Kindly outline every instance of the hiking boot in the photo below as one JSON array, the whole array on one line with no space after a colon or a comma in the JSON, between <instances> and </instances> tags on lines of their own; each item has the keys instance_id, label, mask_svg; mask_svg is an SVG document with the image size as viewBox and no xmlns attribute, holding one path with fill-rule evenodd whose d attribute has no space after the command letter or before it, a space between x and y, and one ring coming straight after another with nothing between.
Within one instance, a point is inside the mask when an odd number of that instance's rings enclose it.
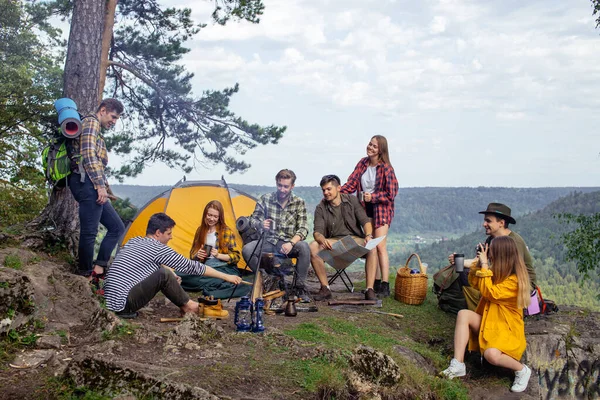
<instances>
[{"instance_id":1,"label":"hiking boot","mask_svg":"<svg viewBox=\"0 0 600 400\"><path fill-rule=\"evenodd\" d=\"M381 291L377 292L377 297L382 298L389 297L390 295L390 293L389 282L381 282L380 290Z\"/></svg>"},{"instance_id":2,"label":"hiking boot","mask_svg":"<svg viewBox=\"0 0 600 400\"><path fill-rule=\"evenodd\" d=\"M377 296L373 289L372 288L368 288L365 292L365 300L377 300Z\"/></svg>"},{"instance_id":3,"label":"hiking boot","mask_svg":"<svg viewBox=\"0 0 600 400\"><path fill-rule=\"evenodd\" d=\"M105 272L104 272L100 274L95 271L92 271L90 278L90 284L92 288L92 292L97 295L100 296L104 296L104 281L106 277L106 276Z\"/></svg>"},{"instance_id":4,"label":"hiking boot","mask_svg":"<svg viewBox=\"0 0 600 400\"><path fill-rule=\"evenodd\" d=\"M515 379L511 389L512 392L522 392L526 390L530 377L532 372L530 368L525 365L524 364L524 368L520 371L515 371Z\"/></svg>"},{"instance_id":5,"label":"hiking boot","mask_svg":"<svg viewBox=\"0 0 600 400\"><path fill-rule=\"evenodd\" d=\"M374 284L373 291L374 289L375 293L379 294L381 290L382 281L379 279L375 279Z\"/></svg>"},{"instance_id":6,"label":"hiking boot","mask_svg":"<svg viewBox=\"0 0 600 400\"><path fill-rule=\"evenodd\" d=\"M461 377L466 375L466 368L465 364L460 362L454 358L451 361L450 366L446 369L441 372L440 375L442 375L449 379L452 379L456 377Z\"/></svg>"},{"instance_id":7,"label":"hiking boot","mask_svg":"<svg viewBox=\"0 0 600 400\"><path fill-rule=\"evenodd\" d=\"M322 286L317 294L312 297L316 301L321 301L329 299L333 298L332 297L332 293L330 289L326 286Z\"/></svg>"},{"instance_id":8,"label":"hiking boot","mask_svg":"<svg viewBox=\"0 0 600 400\"><path fill-rule=\"evenodd\" d=\"M129 312L121 311L115 313L119 318L126 319L134 319L138 317L140 313L136 312Z\"/></svg>"},{"instance_id":9,"label":"hiking boot","mask_svg":"<svg viewBox=\"0 0 600 400\"><path fill-rule=\"evenodd\" d=\"M218 300L216 305L207 305L201 304L200 313L200 317L220 319L228 318L229 314L227 310L223 310L222 304L220 300Z\"/></svg>"},{"instance_id":10,"label":"hiking boot","mask_svg":"<svg viewBox=\"0 0 600 400\"><path fill-rule=\"evenodd\" d=\"M300 300L301 303L310 303L311 301L311 299L308 293L305 289L304 287L296 287L294 290L296 294L296 295Z\"/></svg>"}]
</instances>

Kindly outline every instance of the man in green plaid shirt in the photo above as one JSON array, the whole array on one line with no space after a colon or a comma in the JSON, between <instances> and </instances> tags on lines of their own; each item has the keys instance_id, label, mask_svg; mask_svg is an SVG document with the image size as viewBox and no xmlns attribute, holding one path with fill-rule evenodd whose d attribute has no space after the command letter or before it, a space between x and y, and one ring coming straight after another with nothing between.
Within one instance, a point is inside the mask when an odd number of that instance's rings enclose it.
<instances>
[{"instance_id":1,"label":"man in green plaid shirt","mask_svg":"<svg viewBox=\"0 0 600 400\"><path fill-rule=\"evenodd\" d=\"M310 302L310 298L305 287L305 283L310 262L310 250L308 244L305 240L308 234L307 213L305 201L293 193L296 176L294 172L284 168L276 176L277 189L275 193L265 194L258 199L256 207L250 219L251 226L260 232L264 231L265 241L262 248L262 253L278 253L284 256L297 259L296 268L297 272L295 292L303 302ZM259 239L245 245L242 250L242 254L247 263L253 271L257 271L259 256L258 252L260 248Z\"/></svg>"}]
</instances>

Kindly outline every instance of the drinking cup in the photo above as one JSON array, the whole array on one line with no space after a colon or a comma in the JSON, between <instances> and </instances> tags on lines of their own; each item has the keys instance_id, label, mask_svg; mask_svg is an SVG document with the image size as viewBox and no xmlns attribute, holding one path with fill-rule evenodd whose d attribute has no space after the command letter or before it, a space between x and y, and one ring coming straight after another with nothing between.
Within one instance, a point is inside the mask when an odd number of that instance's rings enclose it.
<instances>
[{"instance_id":1,"label":"drinking cup","mask_svg":"<svg viewBox=\"0 0 600 400\"><path fill-rule=\"evenodd\" d=\"M464 254L459 254L455 253L454 256L454 260L455 268L456 272L462 272L464 269Z\"/></svg>"},{"instance_id":2,"label":"drinking cup","mask_svg":"<svg viewBox=\"0 0 600 400\"><path fill-rule=\"evenodd\" d=\"M209 258L210 258L211 254L210 254L213 248L213 246L209 244L205 244L204 246L204 250L206 254L206 256L205 260Z\"/></svg>"}]
</instances>

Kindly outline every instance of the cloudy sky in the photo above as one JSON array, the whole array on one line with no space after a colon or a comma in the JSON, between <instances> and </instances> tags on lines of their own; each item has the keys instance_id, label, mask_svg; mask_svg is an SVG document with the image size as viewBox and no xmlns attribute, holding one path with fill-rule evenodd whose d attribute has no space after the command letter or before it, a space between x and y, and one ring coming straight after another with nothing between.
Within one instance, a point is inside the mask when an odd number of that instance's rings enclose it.
<instances>
[{"instance_id":1,"label":"cloudy sky","mask_svg":"<svg viewBox=\"0 0 600 400\"><path fill-rule=\"evenodd\" d=\"M316 186L323 174L336 173L345 179L363 155L371 135L382 134L389 140L391 161L401 186L524 186L600 186L600 136L596 131L600 118L600 30L596 30L590 0L422 0L264 0L266 9L259 25L233 22L223 27L210 24L190 43L191 51L184 60L188 69L195 73L194 90L221 89L239 82L241 92L234 97L231 109L253 123L285 125L289 128L280 143L251 150L243 159L253 165L245 174L225 175L227 182L272 185L278 169L291 168L298 174L297 185ZM124 183L151 185L176 183L184 174L156 164L139 177ZM168 4L191 7L197 22L208 21L213 1L170 0ZM198 168L187 179L217 179L225 172L222 167Z\"/></svg>"}]
</instances>

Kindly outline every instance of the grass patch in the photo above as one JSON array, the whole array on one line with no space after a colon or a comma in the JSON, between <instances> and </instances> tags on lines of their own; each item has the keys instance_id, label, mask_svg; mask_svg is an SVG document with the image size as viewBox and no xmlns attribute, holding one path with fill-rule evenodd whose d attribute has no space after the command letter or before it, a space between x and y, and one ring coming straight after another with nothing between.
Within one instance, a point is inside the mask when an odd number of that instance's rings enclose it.
<instances>
[{"instance_id":1,"label":"grass patch","mask_svg":"<svg viewBox=\"0 0 600 400\"><path fill-rule=\"evenodd\" d=\"M321 318L313 323L304 323L300 324L293 329L285 331L286 334L300 340L313 343L322 344L328 347L350 350L360 344L386 350L399 343L396 339L385 336L357 326L353 322L349 322L338 318Z\"/></svg>"},{"instance_id":2,"label":"grass patch","mask_svg":"<svg viewBox=\"0 0 600 400\"><path fill-rule=\"evenodd\" d=\"M53 378L48 379L43 387L37 390L35 394L38 398L51 398L59 400L109 400L114 398L116 396L102 393L83 386L77 386L71 379L63 378Z\"/></svg>"},{"instance_id":3,"label":"grass patch","mask_svg":"<svg viewBox=\"0 0 600 400\"><path fill-rule=\"evenodd\" d=\"M8 367L8 363L12 361L16 353L24 348L28 348L34 346L37 340L37 336L34 332L24 331L10 330L5 335L0 336L0 370L6 369Z\"/></svg>"},{"instance_id":4,"label":"grass patch","mask_svg":"<svg viewBox=\"0 0 600 400\"><path fill-rule=\"evenodd\" d=\"M111 331L105 329L102 333L102 340L106 341L111 340L121 339L133 335L137 327L126 322L122 322Z\"/></svg>"},{"instance_id":5,"label":"grass patch","mask_svg":"<svg viewBox=\"0 0 600 400\"><path fill-rule=\"evenodd\" d=\"M288 360L284 362L283 367L296 378L298 385L309 392L314 393L320 390L326 390L334 392L343 392L346 385L344 371L347 367L347 363L344 359L340 358L332 362L323 357L319 357L314 359L304 360Z\"/></svg>"},{"instance_id":6,"label":"grass patch","mask_svg":"<svg viewBox=\"0 0 600 400\"><path fill-rule=\"evenodd\" d=\"M10 268L17 270L21 270L23 266L22 260L16 255L11 254L7 254L5 258L3 264L5 267Z\"/></svg>"},{"instance_id":7,"label":"grass patch","mask_svg":"<svg viewBox=\"0 0 600 400\"><path fill-rule=\"evenodd\" d=\"M34 255L28 260L28 264L35 264L40 262L41 261L42 261L41 257Z\"/></svg>"}]
</instances>

